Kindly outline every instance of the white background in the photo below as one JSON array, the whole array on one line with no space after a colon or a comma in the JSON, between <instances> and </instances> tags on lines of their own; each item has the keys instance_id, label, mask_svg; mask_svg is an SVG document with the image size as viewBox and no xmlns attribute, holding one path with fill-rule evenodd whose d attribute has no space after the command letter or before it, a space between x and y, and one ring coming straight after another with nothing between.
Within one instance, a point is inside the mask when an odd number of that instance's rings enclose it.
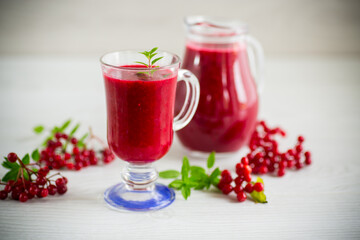
<instances>
[{"instance_id":1,"label":"white background","mask_svg":"<svg viewBox=\"0 0 360 240\"><path fill-rule=\"evenodd\" d=\"M32 151L43 139L32 134L31 130L34 125L42 123L50 127L70 117L82 123L82 132L90 125L101 138L106 138L105 98L98 56L107 51L118 49L159 47L182 55L184 46L183 15L199 14L236 17L250 23L251 31L263 44L267 57L265 90L261 98L260 118L268 121L271 126L279 125L286 129L289 135L282 143L283 147L291 146L300 132L306 137L305 148L312 151L314 164L300 171L290 171L282 178L263 176L269 203L263 206L252 202L236 203L235 196L229 197L213 192L193 192L188 201L183 200L179 193L171 206L161 211L149 213L120 213L107 209L101 197L105 188L117 182L122 164L120 160L104 167L90 167L78 172L63 172L69 178L69 191L63 196L30 201L25 204L9 200L0 202L0 239L226 239L270 238L275 239L355 239L360 237L359 173L360 113L360 50L359 3L354 1L278 1L61 1L0 1L0 155L6 155L10 150L22 154ZM158 170L180 168L183 152L176 140L166 157L156 163ZM232 169L239 157L226 160L219 160L216 164L222 168ZM193 164L204 165L203 161L193 160ZM0 175L6 172L1 168Z\"/></svg>"}]
</instances>

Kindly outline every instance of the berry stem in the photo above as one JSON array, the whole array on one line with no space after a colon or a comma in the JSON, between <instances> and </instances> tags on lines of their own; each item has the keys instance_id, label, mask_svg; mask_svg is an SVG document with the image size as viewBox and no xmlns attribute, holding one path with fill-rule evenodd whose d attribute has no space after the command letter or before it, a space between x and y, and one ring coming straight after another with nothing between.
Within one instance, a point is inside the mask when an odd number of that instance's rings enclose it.
<instances>
[{"instance_id":1,"label":"berry stem","mask_svg":"<svg viewBox=\"0 0 360 240\"><path fill-rule=\"evenodd\" d=\"M103 140L98 137L94 134L93 133L92 129L93 128L89 127L90 138L88 139L94 139L98 141L104 148L107 148L107 146Z\"/></svg>"},{"instance_id":2,"label":"berry stem","mask_svg":"<svg viewBox=\"0 0 360 240\"><path fill-rule=\"evenodd\" d=\"M62 176L61 175L58 171L58 173L52 175L47 178L49 179L57 175L58 175Z\"/></svg>"},{"instance_id":3,"label":"berry stem","mask_svg":"<svg viewBox=\"0 0 360 240\"><path fill-rule=\"evenodd\" d=\"M20 163L22 169L21 170L22 177L24 180L23 170L25 169L28 174L28 175L30 179L30 175L31 175L29 171L28 170L28 169L25 165L20 159L21 158L18 158L18 162ZM19 177L18 175L17 179Z\"/></svg>"}]
</instances>

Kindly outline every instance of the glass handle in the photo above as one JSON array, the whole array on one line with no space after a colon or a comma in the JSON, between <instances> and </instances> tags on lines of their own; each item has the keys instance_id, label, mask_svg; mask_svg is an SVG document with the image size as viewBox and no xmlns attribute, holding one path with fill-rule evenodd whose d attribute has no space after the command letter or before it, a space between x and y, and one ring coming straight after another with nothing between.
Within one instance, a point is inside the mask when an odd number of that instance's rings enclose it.
<instances>
[{"instance_id":1,"label":"glass handle","mask_svg":"<svg viewBox=\"0 0 360 240\"><path fill-rule=\"evenodd\" d=\"M250 67L253 75L257 84L257 88L259 93L261 93L262 92L264 83L263 84L264 63L264 53L263 49L261 45L254 37L250 36L246 36L246 41L249 47L250 52L248 52L249 54Z\"/></svg>"},{"instance_id":2,"label":"glass handle","mask_svg":"<svg viewBox=\"0 0 360 240\"><path fill-rule=\"evenodd\" d=\"M183 128L190 122L194 115L196 111L198 105L200 94L200 88L198 80L195 75L190 72L190 71L182 69L179 69L178 74L178 82L183 81L185 82L186 90L186 94L184 104L181 110L178 115L174 118L173 129L175 131L177 131Z\"/></svg>"}]
</instances>

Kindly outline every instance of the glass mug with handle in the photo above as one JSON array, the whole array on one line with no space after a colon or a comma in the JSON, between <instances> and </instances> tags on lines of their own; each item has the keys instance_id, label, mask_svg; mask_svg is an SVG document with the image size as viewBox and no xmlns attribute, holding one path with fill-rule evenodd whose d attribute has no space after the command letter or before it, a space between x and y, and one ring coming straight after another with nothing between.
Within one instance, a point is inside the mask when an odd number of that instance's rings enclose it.
<instances>
[{"instance_id":1,"label":"glass mug with handle","mask_svg":"<svg viewBox=\"0 0 360 240\"><path fill-rule=\"evenodd\" d=\"M181 129L189 123L197 108L200 92L198 80L190 71L179 69L180 59L177 55L159 50L157 57L163 57L156 62L156 67L148 67L134 63L144 61L144 56L137 51L119 51L106 54L100 58L105 85L107 113L107 138L110 149L118 157L128 163L121 174L122 182L111 187L104 192L104 200L113 208L137 211L143 211L160 209L172 203L175 198L175 192L166 186L155 182L158 177L158 174L151 163L160 159L168 152L173 140L173 132ZM174 117L174 110L176 87L178 81L184 81L187 91L184 104L178 115Z\"/></svg>"}]
</instances>

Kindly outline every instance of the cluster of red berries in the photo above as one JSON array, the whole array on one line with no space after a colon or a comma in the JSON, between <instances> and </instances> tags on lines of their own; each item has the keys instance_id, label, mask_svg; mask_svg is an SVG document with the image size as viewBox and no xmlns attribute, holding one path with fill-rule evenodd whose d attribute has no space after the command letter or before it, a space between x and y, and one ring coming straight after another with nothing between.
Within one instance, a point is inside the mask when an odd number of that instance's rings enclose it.
<instances>
[{"instance_id":1,"label":"cluster of red berries","mask_svg":"<svg viewBox=\"0 0 360 240\"><path fill-rule=\"evenodd\" d=\"M37 172L29 168L18 158L17 154L13 153L9 153L7 157L8 161L12 163L19 162L20 166L19 172L18 176L16 180L10 180L6 183L0 183L1 185L5 185L4 189L0 191L0 199L4 200L10 196L14 200L18 200L21 202L25 202L35 197L42 198L46 197L49 195L54 195L57 193L61 195L67 192L67 178L62 176L58 173L48 177L47 176L50 170L47 166L40 168ZM56 180L50 179L56 176L60 176ZM24 171L26 171L28 177L24 177Z\"/></svg>"},{"instance_id":2,"label":"cluster of red berries","mask_svg":"<svg viewBox=\"0 0 360 240\"><path fill-rule=\"evenodd\" d=\"M248 198L245 192L250 193L254 191L261 192L264 190L264 185L260 182L253 184L251 182L251 176L252 170L246 157L241 158L241 162L236 164L236 172L237 176L234 180L228 170L223 170L221 174L220 183L219 181L218 187L223 193L223 194L227 195L233 191L234 191L237 196L237 201L242 202ZM234 188L232 182L236 183Z\"/></svg>"},{"instance_id":3,"label":"cluster of red berries","mask_svg":"<svg viewBox=\"0 0 360 240\"><path fill-rule=\"evenodd\" d=\"M103 150L97 152L93 149L87 149L87 145L78 146L79 142L77 138L73 137L70 138L69 135L62 133L55 133L55 140L48 140L47 143L46 148L41 151L40 156L40 163L44 164L49 167L56 169L66 168L70 170L79 170L90 165L97 165L101 161L105 164L112 162L115 158L111 151L107 148L101 149ZM72 152L66 152L68 145L72 145Z\"/></svg>"},{"instance_id":4,"label":"cluster of red berries","mask_svg":"<svg viewBox=\"0 0 360 240\"><path fill-rule=\"evenodd\" d=\"M278 135L283 137L286 136L285 131L280 128L269 128L264 121L260 121L258 124L256 129L252 135L249 143L249 147L251 151L247 156L251 167L254 174L263 174L276 172L278 177L284 176L286 168L291 169L301 169L304 165L310 165L312 161L311 158L311 152L303 150L304 136L298 136L296 145L284 152L279 151L278 142L274 139Z\"/></svg>"}]
</instances>

